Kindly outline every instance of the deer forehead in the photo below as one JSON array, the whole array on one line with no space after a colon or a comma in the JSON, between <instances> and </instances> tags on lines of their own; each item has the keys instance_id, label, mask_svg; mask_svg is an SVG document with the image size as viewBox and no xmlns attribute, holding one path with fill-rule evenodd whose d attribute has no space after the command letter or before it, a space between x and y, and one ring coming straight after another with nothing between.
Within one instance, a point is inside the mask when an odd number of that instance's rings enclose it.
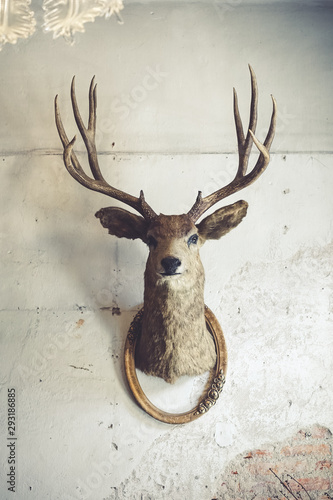
<instances>
[{"instance_id":1,"label":"deer forehead","mask_svg":"<svg viewBox=\"0 0 333 500\"><path fill-rule=\"evenodd\" d=\"M157 239L177 239L184 238L193 234L197 233L197 228L193 222L187 214L179 215L172 215L168 216L161 214L153 221L149 227L148 232L148 236L153 236Z\"/></svg>"}]
</instances>

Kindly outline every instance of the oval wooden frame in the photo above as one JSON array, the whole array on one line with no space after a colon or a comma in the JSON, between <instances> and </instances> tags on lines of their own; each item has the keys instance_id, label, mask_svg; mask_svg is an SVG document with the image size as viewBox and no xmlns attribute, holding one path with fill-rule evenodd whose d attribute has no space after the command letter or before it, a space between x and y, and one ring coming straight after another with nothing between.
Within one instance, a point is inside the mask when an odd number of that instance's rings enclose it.
<instances>
[{"instance_id":1,"label":"oval wooden frame","mask_svg":"<svg viewBox=\"0 0 333 500\"><path fill-rule=\"evenodd\" d=\"M139 383L136 372L135 363L135 351L137 342L141 329L143 314L143 308L137 313L130 326L126 340L124 353L125 371L129 387L138 405L147 413L154 418L162 422L170 424L182 424L190 422L198 418L209 410L217 401L225 383L225 376L227 369L227 352L225 339L221 328L215 316L209 308L205 304L205 315L206 325L214 340L217 357L216 365L212 371L207 390L203 398L192 410L182 413L169 413L161 410L151 403L143 391Z\"/></svg>"}]
</instances>

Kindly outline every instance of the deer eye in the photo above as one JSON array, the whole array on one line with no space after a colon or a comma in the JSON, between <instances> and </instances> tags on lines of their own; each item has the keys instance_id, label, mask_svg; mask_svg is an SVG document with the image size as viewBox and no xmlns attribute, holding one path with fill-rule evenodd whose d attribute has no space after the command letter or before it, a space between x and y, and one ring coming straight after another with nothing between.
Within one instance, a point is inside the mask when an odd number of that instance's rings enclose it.
<instances>
[{"instance_id":1,"label":"deer eye","mask_svg":"<svg viewBox=\"0 0 333 500\"><path fill-rule=\"evenodd\" d=\"M157 241L153 236L149 236L147 242L147 243L149 247L153 247L155 249L157 246Z\"/></svg>"},{"instance_id":2,"label":"deer eye","mask_svg":"<svg viewBox=\"0 0 333 500\"><path fill-rule=\"evenodd\" d=\"M198 236L197 234L193 234L188 240L187 244L188 244L189 247L192 244L197 244L198 240Z\"/></svg>"}]
</instances>

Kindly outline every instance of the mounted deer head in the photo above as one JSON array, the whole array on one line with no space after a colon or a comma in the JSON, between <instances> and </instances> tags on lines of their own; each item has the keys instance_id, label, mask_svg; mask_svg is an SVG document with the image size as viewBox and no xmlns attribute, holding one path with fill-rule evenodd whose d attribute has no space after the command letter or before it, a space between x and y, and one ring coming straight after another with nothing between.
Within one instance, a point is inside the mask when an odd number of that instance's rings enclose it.
<instances>
[{"instance_id":1,"label":"mounted deer head","mask_svg":"<svg viewBox=\"0 0 333 500\"><path fill-rule=\"evenodd\" d=\"M55 104L56 126L64 148L64 163L71 176L87 188L105 194L130 206L141 215L137 215L121 208L111 207L100 209L96 215L110 234L131 239L139 238L150 247L145 273L144 310L141 335L136 351L136 366L143 371L172 383L180 376L200 374L214 367L216 360L215 344L206 327L204 311L204 272L199 253L200 248L208 239L218 239L239 224L246 214L248 204L243 200L221 208L197 223L200 217L215 204L251 184L263 173L269 162L269 150L274 137L276 118L276 104L273 96L273 109L269 129L263 144L258 141L254 134L256 130L258 94L255 74L250 66L252 92L249 127L245 137L238 107L237 95L234 89L234 112L239 154L239 165L234 179L227 185L205 197L199 192L196 201L186 215L157 215L147 203L142 190L138 198L117 189L107 183L99 169L95 142L96 120L96 86L92 80L89 92L89 111L88 128L85 127L78 108L73 78L71 90L71 98L75 120L84 141L93 178L84 172L73 149L75 137L70 141L65 132L60 116L56 95ZM247 173L249 158L253 142L260 153L254 168Z\"/></svg>"}]
</instances>

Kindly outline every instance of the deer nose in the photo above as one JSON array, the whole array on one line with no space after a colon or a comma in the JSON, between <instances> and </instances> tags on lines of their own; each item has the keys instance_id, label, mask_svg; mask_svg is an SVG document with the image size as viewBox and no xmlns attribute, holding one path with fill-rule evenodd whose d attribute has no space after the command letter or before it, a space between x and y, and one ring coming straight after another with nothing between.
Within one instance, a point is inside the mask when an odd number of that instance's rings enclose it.
<instances>
[{"instance_id":1,"label":"deer nose","mask_svg":"<svg viewBox=\"0 0 333 500\"><path fill-rule=\"evenodd\" d=\"M171 257L166 257L161 260L161 263L165 271L165 274L170 275L175 274L177 269L181 264L181 261L177 258L173 257L169 256Z\"/></svg>"}]
</instances>

